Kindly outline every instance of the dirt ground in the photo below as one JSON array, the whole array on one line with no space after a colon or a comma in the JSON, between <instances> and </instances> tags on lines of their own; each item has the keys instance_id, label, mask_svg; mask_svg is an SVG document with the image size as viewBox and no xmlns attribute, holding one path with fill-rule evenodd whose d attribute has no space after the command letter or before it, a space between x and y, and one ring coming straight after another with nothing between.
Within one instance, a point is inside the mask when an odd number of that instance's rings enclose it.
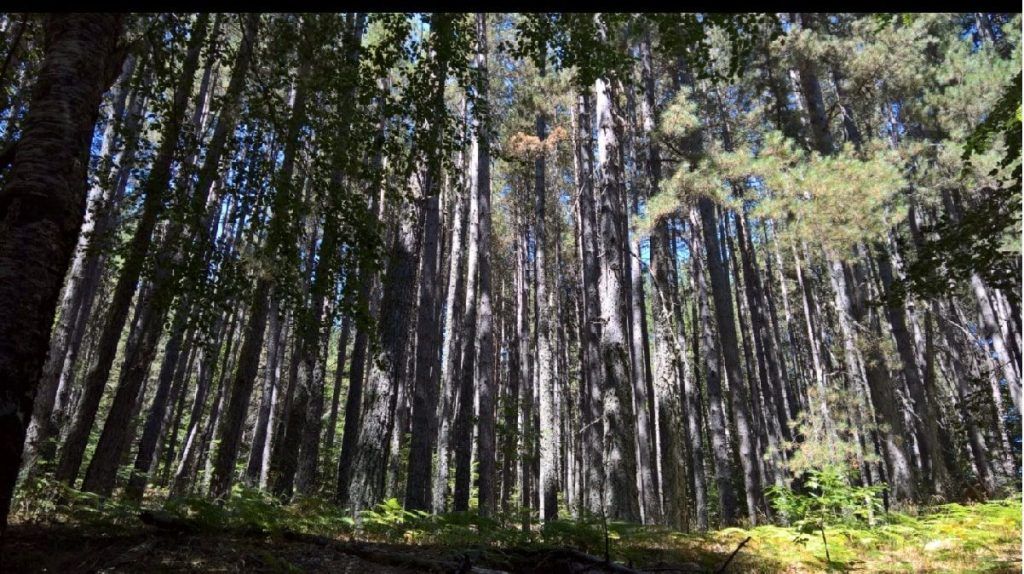
<instances>
[{"instance_id":1,"label":"dirt ground","mask_svg":"<svg viewBox=\"0 0 1024 574\"><path fill-rule=\"evenodd\" d=\"M142 527L128 531L87 531L80 528L11 526L0 548L0 573L144 573L217 572L229 573L270 572L352 573L376 572L394 574L422 571L374 563L327 547L297 541L224 533L178 533Z\"/></svg>"}]
</instances>

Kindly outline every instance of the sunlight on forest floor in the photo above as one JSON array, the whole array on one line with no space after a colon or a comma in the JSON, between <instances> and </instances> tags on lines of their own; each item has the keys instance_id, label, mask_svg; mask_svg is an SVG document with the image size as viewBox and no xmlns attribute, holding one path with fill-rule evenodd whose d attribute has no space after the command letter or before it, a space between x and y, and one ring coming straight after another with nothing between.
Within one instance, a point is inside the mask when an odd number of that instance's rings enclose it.
<instances>
[{"instance_id":1,"label":"sunlight on forest floor","mask_svg":"<svg viewBox=\"0 0 1024 574\"><path fill-rule=\"evenodd\" d=\"M414 556L450 565L471 556L472 564L510 572L548 571L530 564L541 553L556 548L571 548L601 558L606 540L600 522L558 521L524 533L511 515L484 520L474 513L429 514L405 511L394 499L364 513L358 533L351 517L337 507L316 498L285 506L255 491L238 489L224 506L196 498L173 501L156 512L158 529L141 525L136 509L66 489L61 502L22 499L4 552L18 571L65 571L131 571L142 563L159 571L235 571L244 564L244 571L279 572L334 572L353 567L390 572L418 571L416 566L379 562L380 556ZM915 513L888 513L872 528L832 526L826 529L828 556L820 532L805 535L793 528L768 525L750 529L729 528L702 534L676 532L663 528L610 523L608 541L611 558L641 572L680 568L688 572L717 572L743 540L750 538L731 561L726 572L1021 572L1021 498L1017 497L971 505L945 504ZM369 557L349 554L345 548L372 549Z\"/></svg>"},{"instance_id":2,"label":"sunlight on forest floor","mask_svg":"<svg viewBox=\"0 0 1024 574\"><path fill-rule=\"evenodd\" d=\"M825 530L831 564L826 561L825 546L820 535L799 535L794 529L775 526L761 526L748 530L734 528L717 531L705 538L677 536L673 551L685 554L713 548L718 551L729 551L747 537L751 538L735 561L739 571L796 572L839 571L891 572L1021 572L1021 504L1019 498L966 506L958 504L943 505L926 514L915 517L898 513L889 514L889 522L871 529L832 527Z\"/></svg>"}]
</instances>

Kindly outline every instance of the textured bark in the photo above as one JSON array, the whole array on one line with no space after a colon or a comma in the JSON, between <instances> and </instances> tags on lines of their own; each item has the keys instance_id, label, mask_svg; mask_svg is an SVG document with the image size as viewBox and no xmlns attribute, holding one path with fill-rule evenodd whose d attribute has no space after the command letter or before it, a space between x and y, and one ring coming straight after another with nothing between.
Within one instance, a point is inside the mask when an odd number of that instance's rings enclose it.
<instances>
[{"instance_id":1,"label":"textured bark","mask_svg":"<svg viewBox=\"0 0 1024 574\"><path fill-rule=\"evenodd\" d=\"M283 334L285 321L279 315L279 301L271 301L272 308L269 312L268 323L269 340L268 355L257 418L245 476L245 483L249 486L257 486L261 489L266 488L271 448L270 439L274 426L280 379L283 349L284 345ZM339 360L339 372L343 361Z\"/></svg>"},{"instance_id":2,"label":"textured bark","mask_svg":"<svg viewBox=\"0 0 1024 574\"><path fill-rule=\"evenodd\" d=\"M408 324L415 297L416 264L419 247L420 205L411 201L400 206L400 229L392 247L385 278L378 325L379 346L373 354L363 394L363 412L353 459L350 501L355 510L370 509L383 499L390 436L394 423L394 413L398 396L398 387L402 382L409 331Z\"/></svg>"},{"instance_id":3,"label":"textured bark","mask_svg":"<svg viewBox=\"0 0 1024 574\"><path fill-rule=\"evenodd\" d=\"M61 454L55 475L58 480L71 484L76 480L89 436L114 359L131 303L139 281L144 261L152 243L154 229L163 210L164 198L170 182L172 163L180 143L188 100L194 84L200 53L207 32L209 14L201 14L193 25L179 81L175 87L172 105L163 125L160 144L142 191L144 197L141 216L128 247L96 347L97 353L83 383L83 395ZM133 404L136 393L122 393L122 400L118 402L120 415Z\"/></svg>"},{"instance_id":4,"label":"textured bark","mask_svg":"<svg viewBox=\"0 0 1024 574\"><path fill-rule=\"evenodd\" d=\"M700 325L699 345L695 356L703 359L703 369L708 398L708 428L718 491L721 522L725 525L735 525L738 518L738 503L733 485L733 466L726 432L727 420L722 396L721 373L718 358L718 342L713 332L707 281L701 255L705 252L700 219L695 208L690 211L691 233L691 249L694 254L692 275L696 302L699 309L695 323Z\"/></svg>"},{"instance_id":5,"label":"textured bark","mask_svg":"<svg viewBox=\"0 0 1024 574\"><path fill-rule=\"evenodd\" d=\"M739 255L732 236L728 232L728 214L719 210L720 222L720 240L722 245L727 247L732 271L733 285L736 307L736 316L741 347L743 352L744 376L748 382L750 426L753 436L752 451L757 454L752 462L760 485L775 482L772 465L766 463L763 455L770 452L778 459L780 448L777 441L779 432L771 427L773 421L768 417L772 410L768 402L771 398L763 362L759 361L760 357L755 357L751 342L752 337L747 328L751 324L748 320L749 312L743 293L742 280L738 262ZM766 508L760 489L753 494L757 508Z\"/></svg>"},{"instance_id":6,"label":"textured bark","mask_svg":"<svg viewBox=\"0 0 1024 574\"><path fill-rule=\"evenodd\" d=\"M597 236L597 216L595 203L593 171L594 167L594 144L592 136L592 125L591 98L588 90L579 95L577 102L575 153L577 168L579 213L578 217L584 320L584 333L581 343L583 347L585 382L581 404L583 411L583 462L586 470L583 488L585 492L584 507L592 513L603 513L604 456L603 443L604 429L602 392L604 375L601 364L600 353L601 330L599 292L599 280L600 266Z\"/></svg>"},{"instance_id":7,"label":"textured bark","mask_svg":"<svg viewBox=\"0 0 1024 574\"><path fill-rule=\"evenodd\" d=\"M422 255L420 261L419 297L416 340L416 377L412 408L411 433L405 499L405 509L410 510L429 510L431 502L431 486L433 475L432 460L437 430L437 411L440 371L437 365L439 336L436 313L438 273L438 239L440 234L439 195L437 189L431 189L431 195L425 199ZM436 179L431 179L432 186Z\"/></svg>"},{"instance_id":8,"label":"textured bark","mask_svg":"<svg viewBox=\"0 0 1024 574\"><path fill-rule=\"evenodd\" d=\"M733 419L735 424L745 488L747 517L751 524L756 524L758 503L761 493L761 485L755 469L755 457L759 456L754 450L749 407L749 387L743 374L739 356L739 342L737 334L728 273L723 257L717 229L718 223L713 204L706 196L697 200L702 223L702 229L717 330L723 358L723 367L728 378Z\"/></svg>"},{"instance_id":9,"label":"textured bark","mask_svg":"<svg viewBox=\"0 0 1024 574\"><path fill-rule=\"evenodd\" d=\"M557 495L558 491L556 425L555 406L554 355L552 349L552 295L548 289L547 239L545 206L546 200L545 173L545 159L543 154L535 160L534 201L535 227L534 225L536 274L535 281L536 295L538 303L536 364L538 368L540 425L538 429L539 438L540 472L538 487L540 491L540 517L546 522L557 518ZM538 112L536 119L536 135L542 142L546 136L546 126L543 112Z\"/></svg>"},{"instance_id":10,"label":"textured bark","mask_svg":"<svg viewBox=\"0 0 1024 574\"><path fill-rule=\"evenodd\" d=\"M363 410L363 390L366 373L369 336L367 323L359 322L357 326L350 368L349 385L346 397L344 427L336 475L335 502L340 505L348 507L351 497L351 480ZM379 275L361 263L357 275L357 304L366 311L366 316L372 320L377 318L379 311ZM375 214L377 222L384 220L384 211L388 204L384 200L384 189L381 181L374 181L369 188L370 204L370 213ZM376 172L383 172L384 160L382 145L378 145L373 158L373 164ZM377 143L383 144L384 133L383 120L378 122Z\"/></svg>"},{"instance_id":11,"label":"textured bark","mask_svg":"<svg viewBox=\"0 0 1024 574\"><path fill-rule=\"evenodd\" d=\"M496 445L496 420L495 405L497 394L497 382L495 374L491 268L491 217L490 140L489 133L491 126L477 117L476 121L479 127L476 143L477 165L475 186L479 204L479 306L476 344L478 349L477 372L479 395L478 455L479 459L479 513L483 516L490 516L496 508L497 488ZM479 12L476 16L478 43L477 51L477 68L481 71L477 88L478 92L484 97L483 106L487 106L488 83L487 78L487 15Z\"/></svg>"},{"instance_id":12,"label":"textured bark","mask_svg":"<svg viewBox=\"0 0 1024 574\"><path fill-rule=\"evenodd\" d=\"M608 518L637 522L641 519L636 480L636 462L634 448L635 425L628 349L623 260L627 237L623 237L619 221L623 217L622 176L619 148L619 120L612 110L615 92L609 83L599 78L596 82L598 135L597 140L600 198L599 225L603 255L599 282L601 333L600 352L604 370L602 383L605 429L605 497Z\"/></svg>"},{"instance_id":13,"label":"textured bark","mask_svg":"<svg viewBox=\"0 0 1024 574\"><path fill-rule=\"evenodd\" d=\"M950 474L942 459L936 425L940 414L936 411L933 397L929 397L923 380L915 344L908 329L906 309L902 302L895 300L890 294L895 278L891 259L888 250L880 243L875 245L875 261L886 299L885 309L900 360L905 381L910 390L912 408L918 421L918 442L928 479L933 488L941 493Z\"/></svg>"},{"instance_id":14,"label":"textured bark","mask_svg":"<svg viewBox=\"0 0 1024 574\"><path fill-rule=\"evenodd\" d=\"M971 286L977 302L985 332L990 339L1000 373L1006 382L1013 403L1019 413L1021 408L1021 380L1017 370L1019 366L1011 356L1003 332L998 323L996 313L989 297L988 288L976 273L971 275Z\"/></svg>"},{"instance_id":15,"label":"textured bark","mask_svg":"<svg viewBox=\"0 0 1024 574\"><path fill-rule=\"evenodd\" d=\"M462 335L461 328L462 306L465 296L465 282L463 250L466 239L467 203L469 198L463 187L460 179L456 179L456 186L453 192L454 202L451 247L449 251L447 291L444 306L444 333L441 344L441 388L438 407L436 412L439 424L436 447L436 464L432 481L431 505L433 512L440 513L445 511L449 475L450 445L454 415L457 380L456 376L461 362L461 347Z\"/></svg>"},{"instance_id":16,"label":"textured bark","mask_svg":"<svg viewBox=\"0 0 1024 574\"><path fill-rule=\"evenodd\" d=\"M893 500L902 501L911 499L915 495L913 469L911 465L907 443L910 439L900 408L900 404L885 371L884 357L876 346L871 347L865 366L865 377L876 414L886 426L886 430L881 433L884 447L889 488L889 495ZM840 330L844 341L844 352L847 356L847 361L855 361L855 350L851 347L854 336L850 320L865 321L860 314L862 306L853 306L850 301L840 263L836 261L829 267ZM854 368L850 375L854 383L859 375ZM876 320L873 330L879 331Z\"/></svg>"},{"instance_id":17,"label":"textured bark","mask_svg":"<svg viewBox=\"0 0 1024 574\"><path fill-rule=\"evenodd\" d=\"M125 16L109 14L49 15L45 23L46 47L18 144L18 152L8 172L0 198L0 309L0 435L0 528L5 531L12 493L20 464L26 430L32 411L36 389L46 355L61 284L72 258L85 207L89 146L103 93L114 80L121 65L119 43Z\"/></svg>"},{"instance_id":18,"label":"textured bark","mask_svg":"<svg viewBox=\"0 0 1024 574\"><path fill-rule=\"evenodd\" d=\"M736 215L737 238L742 259L742 265L745 293L750 314L751 328L758 359L759 377L762 384L762 391L770 401L774 417L774 428L781 440L792 441L789 422L792 409L790 397L786 394L786 385L778 354L780 341L775 338L766 311L766 295L751 238L750 223L744 212Z\"/></svg>"},{"instance_id":19,"label":"textured bark","mask_svg":"<svg viewBox=\"0 0 1024 574\"><path fill-rule=\"evenodd\" d=\"M635 232L626 253L629 269L630 317L629 315L633 389L636 418L637 462L639 474L639 485L642 516L645 524L660 523L662 514L656 456L658 436L655 430L654 390L651 374L646 316L646 303L641 261L642 237ZM640 150L637 150L636 135L640 130L637 118L635 98L632 91L627 91L627 100L630 110L630 133L635 135L627 140L630 157L634 163L643 163ZM628 198L628 211L637 217L641 215L641 200L647 200L649 182L634 182ZM641 76L647 84L651 65L649 38L641 45ZM653 190L658 185L655 179Z\"/></svg>"},{"instance_id":20,"label":"textured bark","mask_svg":"<svg viewBox=\"0 0 1024 574\"><path fill-rule=\"evenodd\" d=\"M468 223L465 300L462 318L462 332L460 368L457 373L458 389L456 413L451 448L454 454L455 476L453 507L456 512L468 510L470 491L470 479L473 429L471 420L474 406L474 380L476 372L476 349L478 304L479 254L481 247L479 239L480 205L480 193L471 183L469 191L470 203ZM478 155L471 152L467 171L474 175L478 169Z\"/></svg>"}]
</instances>

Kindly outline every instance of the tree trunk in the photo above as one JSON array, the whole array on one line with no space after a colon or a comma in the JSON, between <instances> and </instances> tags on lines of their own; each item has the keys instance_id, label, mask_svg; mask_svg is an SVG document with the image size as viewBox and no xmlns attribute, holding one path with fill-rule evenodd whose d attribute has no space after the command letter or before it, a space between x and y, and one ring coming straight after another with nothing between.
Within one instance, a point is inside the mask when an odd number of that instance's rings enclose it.
<instances>
[{"instance_id":1,"label":"tree trunk","mask_svg":"<svg viewBox=\"0 0 1024 574\"><path fill-rule=\"evenodd\" d=\"M600 359L601 323L600 319L599 284L600 263L597 236L597 216L595 203L593 171L595 162L592 129L591 97L588 90L584 90L578 95L575 134L575 151L579 204L578 220L583 300L583 313L584 327L582 336L584 384L581 405L583 413L582 424L583 461L585 472L583 488L585 492L583 506L592 513L603 513L604 456L603 443L604 429L602 393L604 376ZM523 358L527 359L524 346Z\"/></svg>"},{"instance_id":2,"label":"tree trunk","mask_svg":"<svg viewBox=\"0 0 1024 574\"><path fill-rule=\"evenodd\" d=\"M188 323L189 310L184 308L176 312L169 337L165 347L165 353L158 377L157 388L141 436L132 474L123 497L133 503L140 502L151 471L154 465L157 445L162 431L168 405L172 404L171 389Z\"/></svg>"},{"instance_id":3,"label":"tree trunk","mask_svg":"<svg viewBox=\"0 0 1024 574\"><path fill-rule=\"evenodd\" d=\"M708 266L712 299L714 303L716 324L720 341L725 371L730 385L730 399L739 442L739 455L744 477L747 517L751 524L756 524L757 502L761 494L761 485L755 470L755 457L759 455L754 451L750 425L749 398L749 388L743 376L738 352L739 346L730 291L728 272L723 260L717 229L718 225L713 204L706 196L698 199L698 209L701 215L703 236Z\"/></svg>"},{"instance_id":4,"label":"tree trunk","mask_svg":"<svg viewBox=\"0 0 1024 574\"><path fill-rule=\"evenodd\" d=\"M693 256L693 267L692 274L696 302L699 308L696 321L701 327L698 352L694 356L703 358L706 390L708 394L709 426L710 440L718 490L721 521L723 525L736 525L738 517L738 503L732 482L733 476L733 465L726 433L727 421L722 395L721 374L718 359L718 342L713 332L707 284L700 255L711 250L703 248L703 237L700 229L702 225L708 225L707 221L701 222L695 209L691 209L690 215L691 233L690 239Z\"/></svg>"},{"instance_id":5,"label":"tree trunk","mask_svg":"<svg viewBox=\"0 0 1024 574\"><path fill-rule=\"evenodd\" d=\"M398 387L402 382L409 331L408 324L415 297L415 280L421 221L421 206L413 201L400 206L400 229L392 248L384 283L384 289L380 305L381 316L378 323L380 344L370 365L363 399L363 414L352 464L351 501L354 510L370 509L382 500L384 492L390 435L393 429Z\"/></svg>"},{"instance_id":6,"label":"tree trunk","mask_svg":"<svg viewBox=\"0 0 1024 574\"><path fill-rule=\"evenodd\" d=\"M430 175L430 183L424 209L423 248L420 265L419 297L416 338L416 378L412 410L411 442L409 451L405 505L406 510L429 510L431 501L431 483L433 475L432 460L437 429L438 384L441 372L436 366L438 350L438 329L436 312L438 273L438 240L440 233L439 198L439 172Z\"/></svg>"},{"instance_id":7,"label":"tree trunk","mask_svg":"<svg viewBox=\"0 0 1024 574\"><path fill-rule=\"evenodd\" d=\"M254 433L244 479L245 485L265 489L269 465L271 436L275 420L275 412L277 404L284 342L282 335L285 322L280 316L278 300L273 300L268 315L268 324L269 339L263 385L261 391L261 398L254 429Z\"/></svg>"},{"instance_id":8,"label":"tree trunk","mask_svg":"<svg viewBox=\"0 0 1024 574\"><path fill-rule=\"evenodd\" d=\"M342 320L338 343L338 350L332 395L330 412L327 423L324 448L325 453L332 454L336 436L337 418L340 400L340 392L342 387L346 363L348 342L350 337L351 327L351 319L346 315Z\"/></svg>"},{"instance_id":9,"label":"tree trunk","mask_svg":"<svg viewBox=\"0 0 1024 574\"><path fill-rule=\"evenodd\" d=\"M442 339L441 392L437 413L439 424L436 449L436 466L432 482L431 506L434 513L444 513L449 478L450 440L455 408L456 377L461 361L461 330L462 306L465 296L465 276L463 272L463 247L466 237L466 204L468 197L459 181L454 192L454 202L453 225L448 274L448 291L445 298L444 335Z\"/></svg>"},{"instance_id":10,"label":"tree trunk","mask_svg":"<svg viewBox=\"0 0 1024 574\"><path fill-rule=\"evenodd\" d=\"M552 350L552 331L550 322L552 318L551 296L548 290L548 268L546 254L547 242L545 204L546 200L545 175L545 158L541 154L535 161L534 203L535 207L535 260L536 270L535 285L538 304L537 323L537 348L536 361L539 385L539 414L541 423L538 429L539 436L540 474L538 487L540 491L540 518L546 522L557 518L557 503L558 483L556 455L558 448L555 436L557 421L554 410L554 356ZM543 112L538 112L536 119L536 134L539 141L544 141L546 134L546 126Z\"/></svg>"},{"instance_id":11,"label":"tree trunk","mask_svg":"<svg viewBox=\"0 0 1024 574\"><path fill-rule=\"evenodd\" d=\"M102 94L115 78L121 66L120 39L124 22L124 15L100 14L48 15L45 25L47 44L23 126L17 154L7 174L6 183L0 195L0 298L0 380L4 381L0 393L0 481L0 531L6 530L7 518L39 377L44 363L61 284L71 260L85 209L86 175L91 140Z\"/></svg>"},{"instance_id":12,"label":"tree trunk","mask_svg":"<svg viewBox=\"0 0 1024 574\"><path fill-rule=\"evenodd\" d=\"M496 446L496 420L495 405L497 394L497 381L495 376L493 320L491 296L492 291L491 270L491 217L490 141L489 132L493 127L478 116L474 119L479 128L476 141L477 157L477 168L475 185L479 206L479 264L477 345L478 349L477 371L479 394L479 428L478 432L479 482L479 511L482 516L489 516L495 511L497 492ZM479 76L478 93L484 97L482 104L486 109L488 105L486 99L488 91L487 72L487 15L479 12L476 16L478 40L477 67L481 72Z\"/></svg>"},{"instance_id":13,"label":"tree trunk","mask_svg":"<svg viewBox=\"0 0 1024 574\"><path fill-rule=\"evenodd\" d=\"M600 195L599 225L601 234L601 246L605 256L602 260L599 283L601 332L600 352L604 368L602 392L605 427L605 496L608 518L639 523L640 513L636 479L636 462L634 448L635 425L628 348L626 338L626 324L623 258L627 238L623 237L619 223L623 215L622 186L617 118L611 108L615 95L612 85L600 78L596 81L598 130L597 142Z\"/></svg>"}]
</instances>

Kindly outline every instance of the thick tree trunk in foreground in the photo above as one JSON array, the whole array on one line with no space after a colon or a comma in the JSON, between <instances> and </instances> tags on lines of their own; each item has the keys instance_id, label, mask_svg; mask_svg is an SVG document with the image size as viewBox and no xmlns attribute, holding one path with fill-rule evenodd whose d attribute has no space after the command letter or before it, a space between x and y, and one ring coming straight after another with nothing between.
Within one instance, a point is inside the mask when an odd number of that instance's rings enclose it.
<instances>
[{"instance_id":1,"label":"thick tree trunk in foreground","mask_svg":"<svg viewBox=\"0 0 1024 574\"><path fill-rule=\"evenodd\" d=\"M404 371L409 330L408 323L415 297L416 264L419 248L419 231L421 224L421 208L416 202L408 202L400 206L401 221L400 228L392 248L384 281L384 290L380 306L381 315L378 323L380 344L370 363L364 391L362 423L359 431L352 465L351 502L355 510L370 509L383 499L389 448L399 387Z\"/></svg>"},{"instance_id":2,"label":"thick tree trunk in foreground","mask_svg":"<svg viewBox=\"0 0 1024 574\"><path fill-rule=\"evenodd\" d=\"M23 449L26 428L31 417L36 388L46 356L52 324L60 289L74 250L85 208L86 176L91 141L102 94L114 80L122 62L118 50L125 16L112 14L49 15L45 23L46 45L43 61L24 122L15 157L0 195L0 360L0 508L0 530L6 530L7 516Z\"/></svg>"}]
</instances>

